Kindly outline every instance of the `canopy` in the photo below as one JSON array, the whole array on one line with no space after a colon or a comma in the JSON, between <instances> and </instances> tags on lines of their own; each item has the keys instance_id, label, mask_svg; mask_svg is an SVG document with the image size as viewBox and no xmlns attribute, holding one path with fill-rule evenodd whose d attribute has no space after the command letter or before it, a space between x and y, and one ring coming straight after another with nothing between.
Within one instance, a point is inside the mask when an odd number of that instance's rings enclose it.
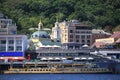
<instances>
[{"instance_id":1,"label":"canopy","mask_svg":"<svg viewBox=\"0 0 120 80\"><path fill-rule=\"evenodd\" d=\"M51 57L47 58L50 60L53 60L53 58Z\"/></svg>"},{"instance_id":2,"label":"canopy","mask_svg":"<svg viewBox=\"0 0 120 80\"><path fill-rule=\"evenodd\" d=\"M40 59L42 60L46 60L48 59L44 57L42 58Z\"/></svg>"},{"instance_id":3,"label":"canopy","mask_svg":"<svg viewBox=\"0 0 120 80\"><path fill-rule=\"evenodd\" d=\"M93 60L95 58L89 57L88 56L88 60Z\"/></svg>"},{"instance_id":4,"label":"canopy","mask_svg":"<svg viewBox=\"0 0 120 80\"><path fill-rule=\"evenodd\" d=\"M64 60L67 59L63 57L60 59Z\"/></svg>"},{"instance_id":5,"label":"canopy","mask_svg":"<svg viewBox=\"0 0 120 80\"><path fill-rule=\"evenodd\" d=\"M88 59L85 57L80 58L83 60Z\"/></svg>"},{"instance_id":6,"label":"canopy","mask_svg":"<svg viewBox=\"0 0 120 80\"><path fill-rule=\"evenodd\" d=\"M79 57L75 57L74 60L79 60L80 58Z\"/></svg>"},{"instance_id":7,"label":"canopy","mask_svg":"<svg viewBox=\"0 0 120 80\"><path fill-rule=\"evenodd\" d=\"M60 58L58 57L56 57L55 60L60 60Z\"/></svg>"}]
</instances>

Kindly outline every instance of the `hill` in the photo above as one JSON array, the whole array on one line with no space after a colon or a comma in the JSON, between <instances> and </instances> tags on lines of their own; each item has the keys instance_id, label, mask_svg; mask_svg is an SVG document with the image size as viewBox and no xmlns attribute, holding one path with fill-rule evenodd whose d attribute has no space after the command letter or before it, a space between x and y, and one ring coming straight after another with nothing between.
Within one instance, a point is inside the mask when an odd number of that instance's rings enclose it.
<instances>
[{"instance_id":1,"label":"hill","mask_svg":"<svg viewBox=\"0 0 120 80\"><path fill-rule=\"evenodd\" d=\"M106 31L111 32L115 30L120 30L120 14L119 16L120 10L120 0L0 0L0 12L1 12L7 16L8 18L12 18L15 23L17 24L19 33L25 33L30 34L30 31L27 30L32 27L37 27L37 25L39 22L40 18L41 18L43 23L45 27L49 28L53 27L54 23L56 20L57 17L59 20L60 21L66 20L77 19L86 24L90 24L93 28L98 28L103 29Z\"/></svg>"}]
</instances>

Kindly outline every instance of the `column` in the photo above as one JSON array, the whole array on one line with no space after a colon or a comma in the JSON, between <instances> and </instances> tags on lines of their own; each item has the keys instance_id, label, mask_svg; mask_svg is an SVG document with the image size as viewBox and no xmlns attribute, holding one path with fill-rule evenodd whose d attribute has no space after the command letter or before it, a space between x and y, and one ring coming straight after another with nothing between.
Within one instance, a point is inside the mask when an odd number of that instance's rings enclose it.
<instances>
[{"instance_id":1,"label":"column","mask_svg":"<svg viewBox=\"0 0 120 80\"><path fill-rule=\"evenodd\" d=\"M6 37L6 53L8 50L8 37Z\"/></svg>"},{"instance_id":2,"label":"column","mask_svg":"<svg viewBox=\"0 0 120 80\"><path fill-rule=\"evenodd\" d=\"M16 50L16 38L14 36L14 53Z\"/></svg>"},{"instance_id":3,"label":"column","mask_svg":"<svg viewBox=\"0 0 120 80\"><path fill-rule=\"evenodd\" d=\"M24 44L23 41L24 43L24 38L22 37L21 36L22 46L22 53L24 50Z\"/></svg>"}]
</instances>

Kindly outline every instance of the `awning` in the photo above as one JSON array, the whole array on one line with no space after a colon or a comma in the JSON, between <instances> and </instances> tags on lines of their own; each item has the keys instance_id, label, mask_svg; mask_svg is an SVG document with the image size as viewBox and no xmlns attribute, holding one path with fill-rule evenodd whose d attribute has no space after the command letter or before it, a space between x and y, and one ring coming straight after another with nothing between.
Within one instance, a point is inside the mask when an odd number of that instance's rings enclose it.
<instances>
[{"instance_id":1,"label":"awning","mask_svg":"<svg viewBox=\"0 0 120 80\"><path fill-rule=\"evenodd\" d=\"M86 60L87 58L86 57L82 57L81 60Z\"/></svg>"},{"instance_id":2,"label":"awning","mask_svg":"<svg viewBox=\"0 0 120 80\"><path fill-rule=\"evenodd\" d=\"M0 57L1 60L25 60L25 58L23 57Z\"/></svg>"},{"instance_id":3,"label":"awning","mask_svg":"<svg viewBox=\"0 0 120 80\"><path fill-rule=\"evenodd\" d=\"M44 57L42 58L40 59L42 60L46 60L48 59Z\"/></svg>"},{"instance_id":4,"label":"awning","mask_svg":"<svg viewBox=\"0 0 120 80\"><path fill-rule=\"evenodd\" d=\"M2 57L0 57L0 60L4 60L4 58Z\"/></svg>"},{"instance_id":5,"label":"awning","mask_svg":"<svg viewBox=\"0 0 120 80\"><path fill-rule=\"evenodd\" d=\"M88 56L88 60L93 60L95 58L89 57Z\"/></svg>"},{"instance_id":6,"label":"awning","mask_svg":"<svg viewBox=\"0 0 120 80\"><path fill-rule=\"evenodd\" d=\"M56 57L55 60L60 60L60 58L58 57Z\"/></svg>"},{"instance_id":7,"label":"awning","mask_svg":"<svg viewBox=\"0 0 120 80\"><path fill-rule=\"evenodd\" d=\"M67 59L63 57L60 59L64 60Z\"/></svg>"},{"instance_id":8,"label":"awning","mask_svg":"<svg viewBox=\"0 0 120 80\"><path fill-rule=\"evenodd\" d=\"M53 58L51 57L47 58L50 60L53 60Z\"/></svg>"}]
</instances>

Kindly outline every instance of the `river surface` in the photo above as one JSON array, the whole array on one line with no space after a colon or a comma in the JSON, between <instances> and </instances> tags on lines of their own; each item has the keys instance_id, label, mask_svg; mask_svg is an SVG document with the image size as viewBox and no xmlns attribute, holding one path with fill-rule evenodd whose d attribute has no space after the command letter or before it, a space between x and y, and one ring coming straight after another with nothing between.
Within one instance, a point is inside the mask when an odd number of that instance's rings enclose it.
<instances>
[{"instance_id":1,"label":"river surface","mask_svg":"<svg viewBox=\"0 0 120 80\"><path fill-rule=\"evenodd\" d=\"M120 74L8 74L6 75L0 75L0 80L120 80Z\"/></svg>"}]
</instances>

